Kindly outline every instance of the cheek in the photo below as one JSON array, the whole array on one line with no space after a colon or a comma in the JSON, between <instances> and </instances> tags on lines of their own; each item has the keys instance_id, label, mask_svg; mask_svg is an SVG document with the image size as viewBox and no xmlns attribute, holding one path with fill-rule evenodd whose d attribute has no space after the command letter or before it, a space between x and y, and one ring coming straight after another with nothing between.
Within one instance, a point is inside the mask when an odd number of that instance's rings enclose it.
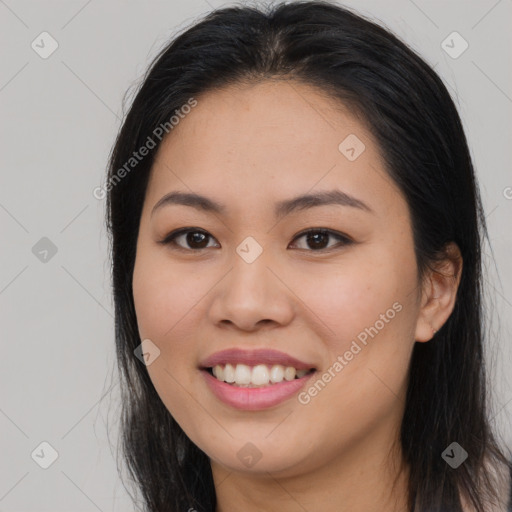
<instances>
[{"instance_id":1,"label":"cheek","mask_svg":"<svg viewBox=\"0 0 512 512\"><path fill-rule=\"evenodd\" d=\"M367 266L360 262L361 268L352 267L350 272L340 273L322 281L305 281L302 293L308 297L307 306L321 318L315 335L323 342L327 357L318 378L326 384L313 381L300 398L305 406L303 420L306 425L312 418L325 439L330 439L342 447L347 440L363 437L392 414L398 411L401 401L396 398L406 389L407 371L413 345L413 336L416 313L416 307L406 280L414 278L414 271L409 273L403 267L401 272L391 266ZM329 456L331 446L325 446L325 457Z\"/></svg>"},{"instance_id":2,"label":"cheek","mask_svg":"<svg viewBox=\"0 0 512 512\"><path fill-rule=\"evenodd\" d=\"M293 289L304 304L304 315L317 320L320 339L331 340L333 344L340 344L335 349L344 349L343 342L353 339L377 322L380 331L384 320L386 326L392 324L386 320L398 318L396 309L404 309L413 297L409 290L414 287L415 271L413 262L401 260L394 255L383 257L384 250L379 257L373 257L371 253L367 257L347 258L334 265L330 264L318 269L312 268L297 272ZM392 307L397 301L402 307ZM384 315L383 321L380 315Z\"/></svg>"},{"instance_id":3,"label":"cheek","mask_svg":"<svg viewBox=\"0 0 512 512\"><path fill-rule=\"evenodd\" d=\"M133 277L133 293L135 309L141 338L148 338L163 341L170 337L175 338L175 333L182 323L189 323L194 316L194 311L199 308L201 298L208 289L208 279L206 275L202 280L199 273L191 274L188 269L176 264L169 264L169 260L160 254L143 249L138 250Z\"/></svg>"},{"instance_id":4,"label":"cheek","mask_svg":"<svg viewBox=\"0 0 512 512\"><path fill-rule=\"evenodd\" d=\"M296 295L305 298L305 313L313 320L312 325L317 339L322 340L326 356L324 371L339 362L333 372L336 376L317 405L319 414L334 396L342 396L343 410L349 410L353 407L361 408L363 403L376 407L371 397L379 398L381 392L389 393L389 388L397 392L403 388L414 339L414 331L418 312L415 293L416 289L416 265L413 251L400 252L390 247L380 246L379 250L370 251L363 257L345 259L336 270L326 267L322 272L304 273ZM352 393L346 395L348 388Z\"/></svg>"},{"instance_id":5,"label":"cheek","mask_svg":"<svg viewBox=\"0 0 512 512\"><path fill-rule=\"evenodd\" d=\"M418 311L416 299L416 265L413 251L400 253L390 248L369 253L367 257L345 264L344 269L336 272L326 271L325 276L316 276L305 282L301 293L308 298L307 304L321 319L318 335L324 342L328 355L326 365L337 377L329 379L328 390L316 404L319 415L323 409L329 410L329 403L343 402L342 411L353 410L366 417L361 424L368 420L379 408L377 402L387 408L394 399L394 393L404 389L409 360L414 343L414 330Z\"/></svg>"},{"instance_id":6,"label":"cheek","mask_svg":"<svg viewBox=\"0 0 512 512\"><path fill-rule=\"evenodd\" d=\"M201 280L175 265L171 265L154 252L138 250L133 277L133 294L139 332L141 339L150 339L160 350L159 356L147 368L149 376L157 392L165 406L184 430L193 435L196 427L193 418L204 414L204 410L195 410L195 401L190 399L188 391L195 388L194 380L200 375L190 369L196 364L192 356L194 348L191 339L200 317L200 300L212 285L207 283L208 278Z\"/></svg>"}]
</instances>

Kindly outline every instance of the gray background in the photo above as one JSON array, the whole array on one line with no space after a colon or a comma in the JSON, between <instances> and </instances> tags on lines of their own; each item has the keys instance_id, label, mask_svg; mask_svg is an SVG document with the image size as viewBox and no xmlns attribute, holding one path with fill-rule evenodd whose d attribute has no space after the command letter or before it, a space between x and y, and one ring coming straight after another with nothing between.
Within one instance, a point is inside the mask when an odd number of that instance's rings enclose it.
<instances>
[{"instance_id":1,"label":"gray background","mask_svg":"<svg viewBox=\"0 0 512 512\"><path fill-rule=\"evenodd\" d=\"M117 474L115 458L119 405L114 364L113 320L105 230L103 226L104 202L93 197L93 189L103 183L106 161L122 117L122 98L127 89L137 83L153 55L177 32L208 11L229 3L211 0L147 1L42 1L0 0L0 41L2 46L0 73L0 221L2 237L0 244L0 314L2 346L0 396L0 511L133 511ZM512 0L451 1L361 1L344 2L386 25L422 54L447 83L461 113L482 188L494 258L487 257L489 290L494 299L487 304L492 314L492 340L488 346L492 383L493 419L508 444L512 446L512 403L511 360L512 266L510 262L512 193L511 156L511 38ZM45 30L58 42L58 49L45 60L31 46L33 41L48 52L50 41L39 36ZM461 51L463 41L448 37L456 30L470 46L456 59L447 54L441 44L452 46L451 53ZM50 462L51 450L41 443L48 442L59 456L47 470L36 464Z\"/></svg>"}]
</instances>

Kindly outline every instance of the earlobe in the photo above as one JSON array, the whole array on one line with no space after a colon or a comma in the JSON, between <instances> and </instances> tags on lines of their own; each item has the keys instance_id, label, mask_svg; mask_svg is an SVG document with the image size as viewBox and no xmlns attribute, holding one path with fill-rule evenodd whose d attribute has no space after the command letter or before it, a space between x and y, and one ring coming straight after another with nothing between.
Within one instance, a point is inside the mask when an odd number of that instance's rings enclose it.
<instances>
[{"instance_id":1,"label":"earlobe","mask_svg":"<svg viewBox=\"0 0 512 512\"><path fill-rule=\"evenodd\" d=\"M427 273L423 282L421 306L416 327L415 340L419 342L430 341L441 328L448 319L454 308L462 273L463 261L458 246L452 241L445 248L443 258L433 263Z\"/></svg>"}]
</instances>

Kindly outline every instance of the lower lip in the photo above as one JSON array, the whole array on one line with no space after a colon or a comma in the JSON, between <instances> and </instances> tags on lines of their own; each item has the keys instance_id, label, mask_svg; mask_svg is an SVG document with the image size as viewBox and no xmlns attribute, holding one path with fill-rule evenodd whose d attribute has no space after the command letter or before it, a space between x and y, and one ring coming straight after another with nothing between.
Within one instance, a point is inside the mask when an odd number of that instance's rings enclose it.
<instances>
[{"instance_id":1,"label":"lower lip","mask_svg":"<svg viewBox=\"0 0 512 512\"><path fill-rule=\"evenodd\" d=\"M259 388L250 388L238 387L231 385L219 380L205 370L200 371L204 376L207 384L219 400L237 409L254 411L269 408L278 405L296 394L316 372L312 373L300 378L271 385Z\"/></svg>"}]
</instances>

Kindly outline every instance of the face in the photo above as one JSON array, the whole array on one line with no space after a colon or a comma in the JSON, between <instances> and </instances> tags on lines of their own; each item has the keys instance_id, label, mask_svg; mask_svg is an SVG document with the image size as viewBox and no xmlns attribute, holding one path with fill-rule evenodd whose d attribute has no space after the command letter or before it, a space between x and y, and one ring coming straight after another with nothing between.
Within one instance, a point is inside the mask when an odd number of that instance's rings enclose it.
<instances>
[{"instance_id":1,"label":"face","mask_svg":"<svg viewBox=\"0 0 512 512\"><path fill-rule=\"evenodd\" d=\"M410 219L405 200L385 170L377 144L363 123L332 99L301 83L266 82L211 92L197 98L198 103L162 142L150 177L141 218L133 280L133 292L141 341L147 339L161 352L146 368L163 403L191 440L219 466L236 472L273 472L284 476L312 470L346 456L370 441L385 443L401 421L408 366L419 318L418 279ZM203 195L208 201L196 202L174 199L156 205L169 193ZM303 195L319 195L318 199L291 201ZM234 383L221 382L207 368L215 366L216 375Z\"/></svg>"}]
</instances>

